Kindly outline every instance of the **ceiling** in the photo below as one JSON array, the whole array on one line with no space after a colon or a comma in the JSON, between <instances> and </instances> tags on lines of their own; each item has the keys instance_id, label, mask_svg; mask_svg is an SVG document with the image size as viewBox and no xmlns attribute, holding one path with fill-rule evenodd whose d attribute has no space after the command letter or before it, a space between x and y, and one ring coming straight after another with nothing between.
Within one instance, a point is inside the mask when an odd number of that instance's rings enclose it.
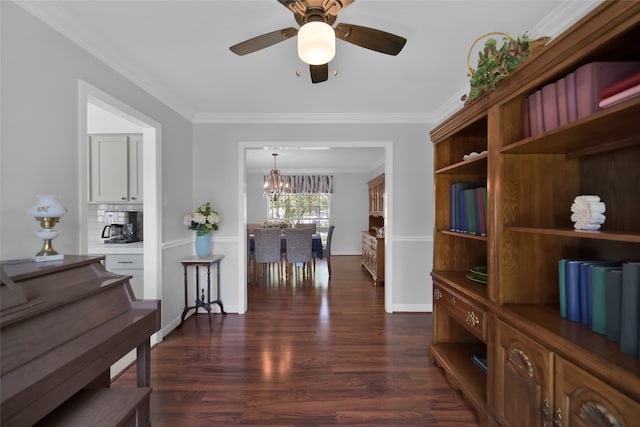
<instances>
[{"instance_id":1,"label":"ceiling","mask_svg":"<svg viewBox=\"0 0 640 427\"><path fill-rule=\"evenodd\" d=\"M321 117L338 120L373 120L433 122L462 107L459 96L467 90L466 59L468 50L478 36L491 31L504 31L515 36L528 32L533 36L556 35L598 2L590 0L573 1L519 0L486 1L476 0L357 0L339 13L336 23L348 23L376 28L405 37L409 41L398 56L385 55L336 40L336 57L330 64L330 71L338 70L338 75L321 84L310 83L308 67L297 58L295 37L270 47L245 56L238 56L229 51L230 46L255 36L290 26L298 27L291 12L276 0L64 0L19 0L19 4L103 60L190 120L197 122L241 121L316 120Z\"/></svg>"},{"instance_id":2,"label":"ceiling","mask_svg":"<svg viewBox=\"0 0 640 427\"><path fill-rule=\"evenodd\" d=\"M338 71L323 83L311 84L308 67L297 58L296 37L243 57L233 54L228 47L252 37L291 26L298 27L291 12L276 0L45 0L18 0L18 4L47 23L194 123L257 123L344 122L435 123L462 107L460 96L468 90L466 59L470 47L480 35L493 31L503 31L513 35L555 36L593 8L600 0L509 0L493 1L471 0L357 0L339 13L336 23L348 23L380 29L407 38L407 43L398 56L387 56L336 39L336 55L329 65L330 72ZM298 169L310 158L317 165L325 157L328 169L337 169L342 160L350 170L373 169L383 161L385 150L350 149L346 151L291 149L279 156L278 165L285 169L289 156L295 156ZM272 168L271 150L247 150L248 171Z\"/></svg>"}]
</instances>

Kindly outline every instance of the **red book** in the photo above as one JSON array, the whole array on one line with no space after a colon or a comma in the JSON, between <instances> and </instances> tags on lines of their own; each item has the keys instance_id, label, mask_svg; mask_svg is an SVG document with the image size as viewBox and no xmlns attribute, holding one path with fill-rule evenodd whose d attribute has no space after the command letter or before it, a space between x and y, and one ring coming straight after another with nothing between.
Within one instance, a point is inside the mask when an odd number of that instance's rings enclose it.
<instances>
[{"instance_id":1,"label":"red book","mask_svg":"<svg viewBox=\"0 0 640 427\"><path fill-rule=\"evenodd\" d=\"M521 108L522 110L522 120L523 138L527 138L531 136L530 120L529 113L529 101L526 97L525 99L523 99Z\"/></svg>"},{"instance_id":2,"label":"red book","mask_svg":"<svg viewBox=\"0 0 640 427\"><path fill-rule=\"evenodd\" d=\"M567 99L566 78L561 78L556 83L557 104L558 112L558 125L562 126L569 123L569 117Z\"/></svg>"},{"instance_id":3,"label":"red book","mask_svg":"<svg viewBox=\"0 0 640 427\"><path fill-rule=\"evenodd\" d=\"M567 109L569 123L578 119L577 111L577 105L576 86L575 73L569 73L565 78L565 84L567 100Z\"/></svg>"},{"instance_id":4,"label":"red book","mask_svg":"<svg viewBox=\"0 0 640 427\"><path fill-rule=\"evenodd\" d=\"M542 93L540 89L530 95L528 98L528 107L530 126L530 132L531 136L535 136L543 132L544 128L542 108Z\"/></svg>"},{"instance_id":5,"label":"red book","mask_svg":"<svg viewBox=\"0 0 640 427\"><path fill-rule=\"evenodd\" d=\"M640 71L628 77L614 83L601 90L599 94L601 99L604 99L614 95L620 92L633 87L640 84Z\"/></svg>"},{"instance_id":6,"label":"red book","mask_svg":"<svg viewBox=\"0 0 640 427\"><path fill-rule=\"evenodd\" d=\"M599 108L606 108L635 97L640 96L640 84L632 87L615 94L599 102Z\"/></svg>"},{"instance_id":7,"label":"red book","mask_svg":"<svg viewBox=\"0 0 640 427\"><path fill-rule=\"evenodd\" d=\"M559 127L558 99L556 91L556 83L552 83L544 86L541 91L542 103L543 123L544 131L549 131Z\"/></svg>"},{"instance_id":8,"label":"red book","mask_svg":"<svg viewBox=\"0 0 640 427\"><path fill-rule=\"evenodd\" d=\"M600 100L599 95L600 90L611 85L615 82L636 73L640 71L640 61L633 62L594 62L586 64L575 70L576 80L576 85L577 107L578 119L588 116L598 111L600 108L598 104Z\"/></svg>"}]
</instances>

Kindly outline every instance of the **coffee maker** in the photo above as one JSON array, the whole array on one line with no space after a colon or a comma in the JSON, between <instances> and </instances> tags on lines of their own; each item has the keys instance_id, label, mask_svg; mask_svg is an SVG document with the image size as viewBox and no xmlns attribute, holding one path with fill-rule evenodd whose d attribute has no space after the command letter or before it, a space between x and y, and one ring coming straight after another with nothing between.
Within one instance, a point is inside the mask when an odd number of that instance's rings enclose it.
<instances>
[{"instance_id":1,"label":"coffee maker","mask_svg":"<svg viewBox=\"0 0 640 427\"><path fill-rule=\"evenodd\" d=\"M104 221L105 225L101 236L106 244L121 243L132 243L142 241L142 212L136 211L104 211Z\"/></svg>"}]
</instances>

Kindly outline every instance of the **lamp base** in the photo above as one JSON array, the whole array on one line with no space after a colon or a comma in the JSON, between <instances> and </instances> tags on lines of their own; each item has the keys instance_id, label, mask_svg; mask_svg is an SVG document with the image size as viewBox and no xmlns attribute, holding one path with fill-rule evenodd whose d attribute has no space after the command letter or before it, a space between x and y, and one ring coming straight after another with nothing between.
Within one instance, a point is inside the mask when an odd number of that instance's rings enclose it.
<instances>
[{"instance_id":1,"label":"lamp base","mask_svg":"<svg viewBox=\"0 0 640 427\"><path fill-rule=\"evenodd\" d=\"M43 262L56 261L63 260L64 258L64 254L56 254L52 255L36 255L31 257L31 260L35 262Z\"/></svg>"}]
</instances>

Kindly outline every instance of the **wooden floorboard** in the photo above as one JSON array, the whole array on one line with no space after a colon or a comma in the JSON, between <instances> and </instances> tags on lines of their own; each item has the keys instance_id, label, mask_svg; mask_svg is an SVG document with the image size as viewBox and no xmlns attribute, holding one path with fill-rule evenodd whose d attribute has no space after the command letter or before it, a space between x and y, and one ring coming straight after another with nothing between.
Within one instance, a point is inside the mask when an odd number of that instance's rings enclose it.
<instances>
[{"instance_id":1,"label":"wooden floorboard","mask_svg":"<svg viewBox=\"0 0 640 427\"><path fill-rule=\"evenodd\" d=\"M360 256L332 256L332 275L329 281L324 261L317 263L313 280L294 275L291 284L273 277L248 286L248 311L244 314L214 315L213 332L209 330L206 313L186 319L183 328L172 332L151 351L151 418L153 427L218 426L236 425L282 427L332 426L478 426L477 418L458 393L450 388L442 371L431 363L426 349L430 341L432 316L427 313L384 313L384 287L373 287L371 277L360 266ZM135 386L135 367L131 367L114 382L114 386Z\"/></svg>"}]
</instances>

